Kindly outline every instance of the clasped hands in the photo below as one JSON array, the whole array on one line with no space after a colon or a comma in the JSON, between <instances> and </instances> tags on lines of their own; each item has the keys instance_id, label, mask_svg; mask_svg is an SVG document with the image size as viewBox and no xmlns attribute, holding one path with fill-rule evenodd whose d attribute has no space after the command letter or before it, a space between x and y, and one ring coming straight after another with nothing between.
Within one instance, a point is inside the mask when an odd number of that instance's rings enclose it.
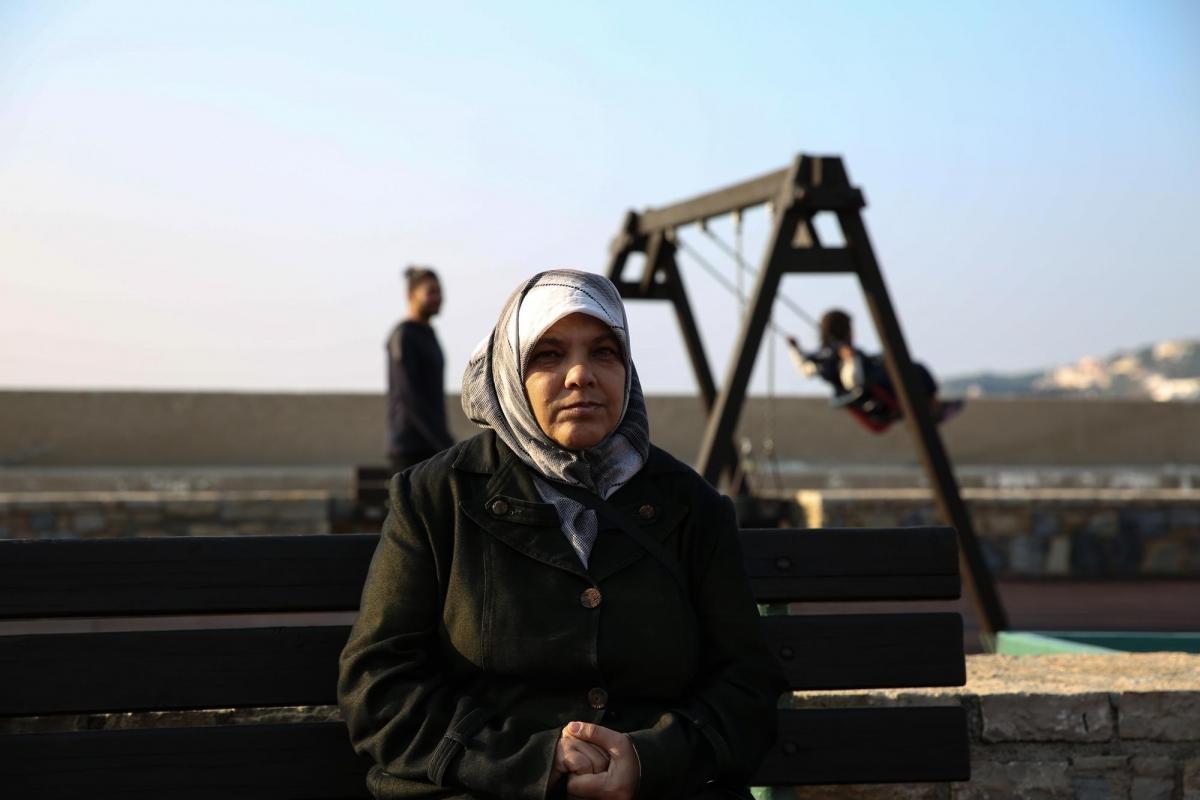
<instances>
[{"instance_id":1,"label":"clasped hands","mask_svg":"<svg viewBox=\"0 0 1200 800\"><path fill-rule=\"evenodd\" d=\"M631 800L636 790L640 774L640 764L632 743L627 735L596 724L573 721L563 728L556 746L550 780L552 788L566 776L568 798L595 798L605 800Z\"/></svg>"}]
</instances>

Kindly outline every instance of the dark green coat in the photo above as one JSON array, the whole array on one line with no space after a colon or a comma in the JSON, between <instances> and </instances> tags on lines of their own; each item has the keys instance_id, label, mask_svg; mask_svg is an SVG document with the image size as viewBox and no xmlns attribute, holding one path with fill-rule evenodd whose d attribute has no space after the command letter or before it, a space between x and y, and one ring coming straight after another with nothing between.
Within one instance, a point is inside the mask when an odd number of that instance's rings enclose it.
<instances>
[{"instance_id":1,"label":"dark green coat","mask_svg":"<svg viewBox=\"0 0 1200 800\"><path fill-rule=\"evenodd\" d=\"M540 501L527 467L489 430L392 479L390 509L365 585L360 612L340 661L339 701L354 747L376 761L367 783L378 798L545 798L553 753L562 726L572 720L592 721L630 734L643 767L639 798L686 797L709 776L743 784L776 738L776 701L785 684L776 661L764 644L744 569L732 505L688 467L655 447L642 470L610 498L677 557L690 586L690 599L665 568L620 530L602 528L585 569L563 534L553 507Z\"/></svg>"}]
</instances>

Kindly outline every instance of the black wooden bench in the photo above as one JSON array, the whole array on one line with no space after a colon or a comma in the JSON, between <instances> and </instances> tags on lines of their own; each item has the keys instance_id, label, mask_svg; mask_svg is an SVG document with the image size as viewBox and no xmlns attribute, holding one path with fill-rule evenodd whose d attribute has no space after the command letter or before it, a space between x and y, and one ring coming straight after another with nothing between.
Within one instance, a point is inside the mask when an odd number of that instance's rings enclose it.
<instances>
[{"instance_id":1,"label":"black wooden bench","mask_svg":"<svg viewBox=\"0 0 1200 800\"><path fill-rule=\"evenodd\" d=\"M113 540L0 541L0 732L0 784L6 797L168 797L233 796L308 798L364 797L366 762L352 753L344 728L333 713L336 667L377 535ZM965 680L961 619L957 613L815 614L809 604L824 601L953 599L960 593L955 533L944 527L884 530L746 530L743 535L748 570L760 602L803 601L802 615L762 617L765 628L794 688L810 690L961 685ZM967 780L969 771L966 721L962 707L784 708L779 742L755 778L758 785ZM288 625L249 626L239 614L306 614L325 612L323 620L295 616ZM228 724L251 709L275 709L273 717L257 724ZM178 615L211 615L208 628L190 628ZM121 630L81 631L99 619Z\"/></svg>"}]
</instances>

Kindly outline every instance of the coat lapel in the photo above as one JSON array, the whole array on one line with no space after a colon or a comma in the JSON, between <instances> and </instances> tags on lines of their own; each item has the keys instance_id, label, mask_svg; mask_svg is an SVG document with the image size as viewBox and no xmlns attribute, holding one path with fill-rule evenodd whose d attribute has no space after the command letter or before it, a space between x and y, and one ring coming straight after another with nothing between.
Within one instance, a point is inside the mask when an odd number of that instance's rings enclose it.
<instances>
[{"instance_id":1,"label":"coat lapel","mask_svg":"<svg viewBox=\"0 0 1200 800\"><path fill-rule=\"evenodd\" d=\"M454 463L454 467L461 477L459 497L460 509L482 529L516 551L548 565L588 578L588 574L561 530L557 514L552 505L542 502L526 466L489 431L489 435L475 438Z\"/></svg>"},{"instance_id":2,"label":"coat lapel","mask_svg":"<svg viewBox=\"0 0 1200 800\"><path fill-rule=\"evenodd\" d=\"M457 458L453 466L460 486L459 504L463 512L489 534L523 555L596 582L603 580L648 555L645 550L618 528L602 527L589 559L589 567L585 569L564 534L554 507L541 501L527 466L489 430L486 435L475 437ZM655 447L646 466L611 498L610 502L624 513L626 519L657 540L663 541L680 525L688 511L687 506L657 492L658 474L688 469Z\"/></svg>"}]
</instances>

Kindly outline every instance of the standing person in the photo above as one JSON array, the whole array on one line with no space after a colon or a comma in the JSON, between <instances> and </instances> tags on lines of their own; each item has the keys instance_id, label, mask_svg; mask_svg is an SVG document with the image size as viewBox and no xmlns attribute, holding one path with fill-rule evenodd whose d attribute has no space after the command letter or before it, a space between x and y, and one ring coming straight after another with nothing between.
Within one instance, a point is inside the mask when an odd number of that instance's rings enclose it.
<instances>
[{"instance_id":1,"label":"standing person","mask_svg":"<svg viewBox=\"0 0 1200 800\"><path fill-rule=\"evenodd\" d=\"M447 429L443 383L444 357L431 323L432 318L439 313L442 302L441 284L437 275L431 268L414 266L406 269L404 275L407 283L408 315L393 330L387 341L389 457L393 470L399 471L428 458L452 445L453 441Z\"/></svg>"},{"instance_id":2,"label":"standing person","mask_svg":"<svg viewBox=\"0 0 1200 800\"><path fill-rule=\"evenodd\" d=\"M625 311L616 287L601 275L554 269L524 280L505 304L495 327L472 357L463 380L463 411L485 431L391 479L389 511L366 579L359 614L340 659L339 704L355 749L373 760L367 786L378 800L537 800L569 798L676 800L751 799L745 785L776 738L777 700L787 681L766 643L745 569L733 505L690 468L650 443L647 411L631 354Z\"/></svg>"}]
</instances>

